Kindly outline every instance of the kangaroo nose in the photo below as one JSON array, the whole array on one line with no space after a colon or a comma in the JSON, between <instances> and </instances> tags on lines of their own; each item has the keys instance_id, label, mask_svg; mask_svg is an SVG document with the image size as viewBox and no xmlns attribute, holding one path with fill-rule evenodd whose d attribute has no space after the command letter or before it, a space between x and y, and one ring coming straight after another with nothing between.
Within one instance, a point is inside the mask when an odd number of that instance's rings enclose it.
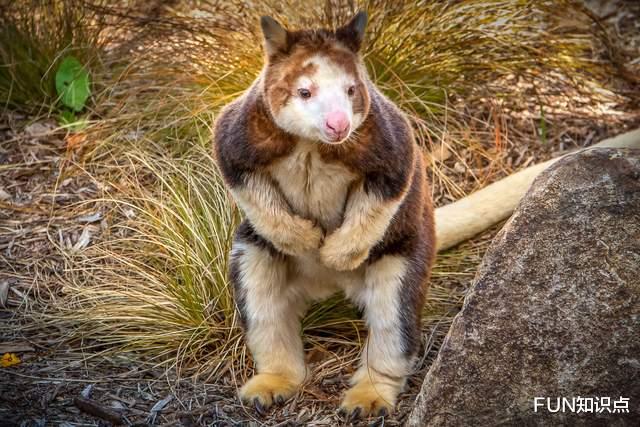
<instances>
[{"instance_id":1,"label":"kangaroo nose","mask_svg":"<svg viewBox=\"0 0 640 427\"><path fill-rule=\"evenodd\" d=\"M341 111L334 111L329 113L326 117L326 127L330 135L336 137L336 139L340 139L345 136L349 128L350 124L347 114Z\"/></svg>"}]
</instances>

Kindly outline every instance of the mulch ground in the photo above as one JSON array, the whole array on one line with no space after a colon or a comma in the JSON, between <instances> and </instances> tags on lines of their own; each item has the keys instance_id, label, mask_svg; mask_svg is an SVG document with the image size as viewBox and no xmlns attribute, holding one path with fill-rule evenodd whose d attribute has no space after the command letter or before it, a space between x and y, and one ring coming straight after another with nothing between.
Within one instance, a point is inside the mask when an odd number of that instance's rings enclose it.
<instances>
[{"instance_id":1,"label":"mulch ground","mask_svg":"<svg viewBox=\"0 0 640 427\"><path fill-rule=\"evenodd\" d=\"M343 425L352 423L338 417L335 412L354 365L345 365L337 372L322 375L322 366L332 355L311 361L312 379L296 397L262 417L238 402L236 395L238 385L235 378L228 376L214 383L190 378L178 378L176 372L156 367L132 355L94 351L90 353L80 352L81 343L47 339L54 336L64 336L65 331L50 331L24 321L19 313L35 301L41 303L58 291L59 277L65 274L69 255L104 238L108 225L101 216L100 196L104 189L83 168L82 152L77 150L64 132L53 132L54 123L7 112L0 121L0 354L16 352L22 363L0 369L0 426L87 426L108 425L117 420L129 425L215 425ZM548 159L571 148L580 147L640 125L638 111L628 105L621 114L610 120L582 118L549 119L548 142L545 146L530 136L537 123L529 119L509 123L513 131L502 155L512 159L503 161L514 169ZM359 421L361 425L400 425L410 410L423 378L457 309L490 240L499 226L440 258L434 272L432 286L459 295L447 319L434 323L424 331L423 356L394 414L389 417ZM596 14L605 17L606 25L625 40L624 62L637 72L640 66L640 5L633 1L589 1ZM466 170L456 166L454 160L443 159L444 170L463 187L471 188ZM447 196L436 188L436 200L440 205L448 202Z\"/></svg>"}]
</instances>

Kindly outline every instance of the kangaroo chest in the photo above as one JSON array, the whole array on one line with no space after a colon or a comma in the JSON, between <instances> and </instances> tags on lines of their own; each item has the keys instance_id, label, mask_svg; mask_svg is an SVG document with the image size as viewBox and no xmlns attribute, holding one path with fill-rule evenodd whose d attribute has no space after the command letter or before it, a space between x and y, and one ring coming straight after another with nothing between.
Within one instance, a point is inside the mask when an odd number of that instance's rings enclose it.
<instances>
[{"instance_id":1,"label":"kangaroo chest","mask_svg":"<svg viewBox=\"0 0 640 427\"><path fill-rule=\"evenodd\" d=\"M322 225L325 230L333 230L341 224L350 184L356 179L356 175L341 164L324 162L317 150L317 143L300 141L289 155L278 160L271 165L269 169L272 177L276 181L289 204L295 213L303 217L316 220Z\"/></svg>"}]
</instances>

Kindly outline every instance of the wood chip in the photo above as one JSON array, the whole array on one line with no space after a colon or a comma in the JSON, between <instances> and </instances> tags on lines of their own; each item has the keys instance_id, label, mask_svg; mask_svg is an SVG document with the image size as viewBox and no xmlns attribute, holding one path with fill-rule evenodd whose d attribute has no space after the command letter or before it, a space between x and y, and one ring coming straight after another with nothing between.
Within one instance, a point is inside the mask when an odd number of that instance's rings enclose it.
<instances>
[{"instance_id":1,"label":"wood chip","mask_svg":"<svg viewBox=\"0 0 640 427\"><path fill-rule=\"evenodd\" d=\"M9 287L9 281L7 280L2 280L4 281L0 281L0 307L6 308L7 306L6 302L7 303Z\"/></svg>"},{"instance_id":2,"label":"wood chip","mask_svg":"<svg viewBox=\"0 0 640 427\"><path fill-rule=\"evenodd\" d=\"M6 342L1 344L0 345L0 354L10 353L14 353L33 352L35 351L34 347L25 342Z\"/></svg>"},{"instance_id":3,"label":"wood chip","mask_svg":"<svg viewBox=\"0 0 640 427\"><path fill-rule=\"evenodd\" d=\"M97 212L89 215L85 215L78 218L78 222L89 223L93 223L99 221L103 218L103 213L99 211Z\"/></svg>"},{"instance_id":4,"label":"wood chip","mask_svg":"<svg viewBox=\"0 0 640 427\"><path fill-rule=\"evenodd\" d=\"M91 398L90 397L90 395L94 386L94 384L89 384L82 390L81 394L82 398L87 399Z\"/></svg>"},{"instance_id":5,"label":"wood chip","mask_svg":"<svg viewBox=\"0 0 640 427\"><path fill-rule=\"evenodd\" d=\"M173 397L170 393L167 397L159 401L151 408L151 412L160 412L168 403L172 401Z\"/></svg>"},{"instance_id":6,"label":"wood chip","mask_svg":"<svg viewBox=\"0 0 640 427\"><path fill-rule=\"evenodd\" d=\"M1 187L0 188L0 200L7 201L12 199L12 196Z\"/></svg>"},{"instance_id":7,"label":"wood chip","mask_svg":"<svg viewBox=\"0 0 640 427\"><path fill-rule=\"evenodd\" d=\"M82 232L82 233L72 248L72 252L78 252L87 247L91 241L91 237L92 235L91 231L89 227L85 227Z\"/></svg>"}]
</instances>

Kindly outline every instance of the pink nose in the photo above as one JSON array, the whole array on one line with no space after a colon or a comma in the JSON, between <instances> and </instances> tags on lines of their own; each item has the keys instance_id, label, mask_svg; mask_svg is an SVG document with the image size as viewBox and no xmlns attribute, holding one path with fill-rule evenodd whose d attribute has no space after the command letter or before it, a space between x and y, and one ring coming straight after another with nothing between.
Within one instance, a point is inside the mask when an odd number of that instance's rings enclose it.
<instances>
[{"instance_id":1,"label":"pink nose","mask_svg":"<svg viewBox=\"0 0 640 427\"><path fill-rule=\"evenodd\" d=\"M346 113L339 111L331 111L326 117L326 129L328 134L333 137L337 139L341 139L345 136L349 129L350 125L349 119Z\"/></svg>"}]
</instances>

